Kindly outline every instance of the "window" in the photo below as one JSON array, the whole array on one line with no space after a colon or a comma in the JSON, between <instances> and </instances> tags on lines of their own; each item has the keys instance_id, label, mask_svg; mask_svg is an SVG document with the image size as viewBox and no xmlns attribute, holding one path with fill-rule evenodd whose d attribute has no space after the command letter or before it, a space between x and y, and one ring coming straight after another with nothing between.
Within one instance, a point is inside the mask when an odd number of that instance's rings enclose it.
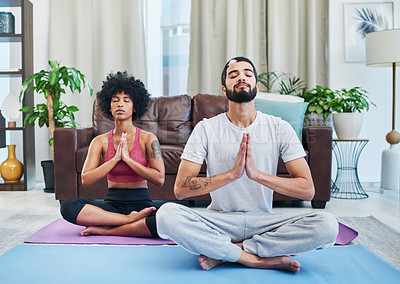
<instances>
[{"instance_id":1,"label":"window","mask_svg":"<svg viewBox=\"0 0 400 284\"><path fill-rule=\"evenodd\" d=\"M147 41L146 45L147 49L147 70L148 84L147 88L153 97L164 96L174 96L186 94L187 90L187 80L189 57L190 27L190 19L191 1L185 0L147 0L146 5L146 29Z\"/></svg>"}]
</instances>

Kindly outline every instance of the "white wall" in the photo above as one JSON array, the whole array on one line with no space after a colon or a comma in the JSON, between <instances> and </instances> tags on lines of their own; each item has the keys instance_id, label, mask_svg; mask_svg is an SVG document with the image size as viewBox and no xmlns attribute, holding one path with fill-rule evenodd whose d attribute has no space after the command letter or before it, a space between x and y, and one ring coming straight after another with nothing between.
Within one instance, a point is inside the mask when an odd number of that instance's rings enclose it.
<instances>
[{"instance_id":1,"label":"white wall","mask_svg":"<svg viewBox=\"0 0 400 284\"><path fill-rule=\"evenodd\" d=\"M34 55L34 72L38 72L43 69L48 69L48 50L49 18L49 6L50 0L30 0L33 5L33 33ZM49 136L48 128L45 127L41 128L35 125L35 145L36 149L35 153L36 169L36 180L38 183L43 182L43 175L40 161L51 159L51 149L48 144ZM35 104L45 102L43 98L39 96L35 96Z\"/></svg>"},{"instance_id":2,"label":"white wall","mask_svg":"<svg viewBox=\"0 0 400 284\"><path fill-rule=\"evenodd\" d=\"M344 4L350 2L350 3L385 2L377 0L353 0L349 1L337 0L331 0L329 3L329 29L328 76L328 86L333 89L350 88L355 86L359 86L368 91L370 99L378 106L370 108L370 111L364 114L364 120L362 129L359 138L369 139L369 142L360 156L358 167L360 180L363 182L380 182L381 157L381 152L390 146L385 139L386 134L391 130L392 94L392 68L384 68L366 67L365 62L355 63L345 62L344 21ZM395 10L394 16L395 22L395 27L399 27L400 15L399 8L400 4L400 0L394 0ZM400 86L400 71L397 67L397 85ZM400 112L397 113L396 125L400 125ZM336 168L336 161L333 161L333 168ZM397 90L397 103L399 100L399 93Z\"/></svg>"}]
</instances>

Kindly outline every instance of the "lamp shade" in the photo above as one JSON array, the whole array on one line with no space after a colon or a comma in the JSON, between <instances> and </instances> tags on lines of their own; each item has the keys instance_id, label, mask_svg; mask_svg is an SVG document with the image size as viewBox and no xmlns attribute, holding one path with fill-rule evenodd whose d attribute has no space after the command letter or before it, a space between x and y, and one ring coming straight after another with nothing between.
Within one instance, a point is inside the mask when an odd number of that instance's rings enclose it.
<instances>
[{"instance_id":1,"label":"lamp shade","mask_svg":"<svg viewBox=\"0 0 400 284\"><path fill-rule=\"evenodd\" d=\"M400 29L392 29L388 30L384 30L375 32L368 33L366 36L366 66L385 67L392 67L392 63L396 63L396 66L400 66Z\"/></svg>"}]
</instances>

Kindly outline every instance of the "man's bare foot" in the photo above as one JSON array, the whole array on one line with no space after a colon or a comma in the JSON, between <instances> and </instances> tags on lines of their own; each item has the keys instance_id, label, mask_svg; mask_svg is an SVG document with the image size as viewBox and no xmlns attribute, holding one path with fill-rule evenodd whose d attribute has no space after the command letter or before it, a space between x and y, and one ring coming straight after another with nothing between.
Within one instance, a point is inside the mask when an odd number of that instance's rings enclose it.
<instances>
[{"instance_id":1,"label":"man's bare foot","mask_svg":"<svg viewBox=\"0 0 400 284\"><path fill-rule=\"evenodd\" d=\"M105 226L89 226L82 230L80 234L83 236L94 235L108 235L108 230L113 227Z\"/></svg>"},{"instance_id":2,"label":"man's bare foot","mask_svg":"<svg viewBox=\"0 0 400 284\"><path fill-rule=\"evenodd\" d=\"M299 272L300 270L300 264L298 261L287 256L265 257L260 257L253 255L249 254L251 255L253 259L249 261L245 260L241 260L242 256L238 262L246 266L254 268L263 269L271 269L282 270L290 272Z\"/></svg>"},{"instance_id":3,"label":"man's bare foot","mask_svg":"<svg viewBox=\"0 0 400 284\"><path fill-rule=\"evenodd\" d=\"M132 223L144 218L148 217L151 213L152 212L157 209L154 207L147 207L138 212L137 211L133 211L128 215L130 220L129 223Z\"/></svg>"},{"instance_id":4,"label":"man's bare foot","mask_svg":"<svg viewBox=\"0 0 400 284\"><path fill-rule=\"evenodd\" d=\"M262 269L269 269L282 270L290 272L300 272L300 264L298 261L287 256L267 257L260 257L252 255L258 260L254 262L250 262L238 261L238 262L248 267ZM223 263L223 261L210 258L204 255L200 255L198 259L202 269L207 271L214 267Z\"/></svg>"},{"instance_id":5,"label":"man's bare foot","mask_svg":"<svg viewBox=\"0 0 400 284\"><path fill-rule=\"evenodd\" d=\"M223 263L223 261L210 258L204 255L200 255L198 259L201 267L202 267L202 269L207 271L216 266Z\"/></svg>"}]
</instances>

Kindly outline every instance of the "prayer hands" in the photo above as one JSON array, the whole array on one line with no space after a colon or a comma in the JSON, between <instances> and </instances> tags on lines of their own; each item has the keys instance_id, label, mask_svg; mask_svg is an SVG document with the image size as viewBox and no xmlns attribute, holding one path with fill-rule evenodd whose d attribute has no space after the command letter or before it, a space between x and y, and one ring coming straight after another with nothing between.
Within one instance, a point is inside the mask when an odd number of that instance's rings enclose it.
<instances>
[{"instance_id":1,"label":"prayer hands","mask_svg":"<svg viewBox=\"0 0 400 284\"><path fill-rule=\"evenodd\" d=\"M119 142L118 146L116 150L116 153L114 157L117 161L124 160L124 162L127 158L131 158L129 157L129 153L127 141L127 133L124 132L121 137L120 144Z\"/></svg>"},{"instance_id":2,"label":"prayer hands","mask_svg":"<svg viewBox=\"0 0 400 284\"><path fill-rule=\"evenodd\" d=\"M127 133L124 132L121 137L120 146L121 144L121 152L122 160L126 162L126 161L130 159L129 152L129 150L127 140Z\"/></svg>"},{"instance_id":3,"label":"prayer hands","mask_svg":"<svg viewBox=\"0 0 400 284\"><path fill-rule=\"evenodd\" d=\"M240 146L240 148L234 165L232 169L233 173L236 178L240 178L243 174L245 170L247 175L250 179L254 179L257 171L253 158L252 158L250 142L250 137L249 133L244 133L243 136Z\"/></svg>"}]
</instances>

